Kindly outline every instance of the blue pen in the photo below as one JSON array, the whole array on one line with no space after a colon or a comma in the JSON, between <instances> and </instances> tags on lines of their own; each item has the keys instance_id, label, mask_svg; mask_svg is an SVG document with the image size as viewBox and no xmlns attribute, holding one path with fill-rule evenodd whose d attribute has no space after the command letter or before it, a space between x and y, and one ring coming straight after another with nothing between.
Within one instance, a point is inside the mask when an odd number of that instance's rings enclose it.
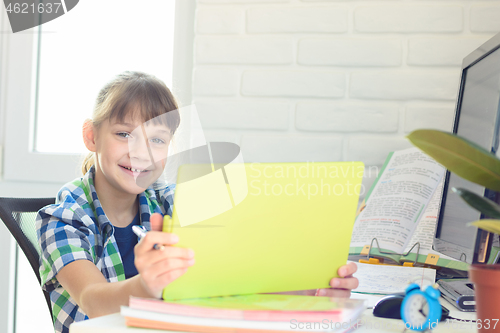
<instances>
[{"instance_id":1,"label":"blue pen","mask_svg":"<svg viewBox=\"0 0 500 333\"><path fill-rule=\"evenodd\" d=\"M136 225L132 226L132 231L139 237L139 241L143 238L144 238L146 234L148 231L142 226L141 226ZM156 250L160 250L164 249L164 245L154 244L153 248Z\"/></svg>"}]
</instances>

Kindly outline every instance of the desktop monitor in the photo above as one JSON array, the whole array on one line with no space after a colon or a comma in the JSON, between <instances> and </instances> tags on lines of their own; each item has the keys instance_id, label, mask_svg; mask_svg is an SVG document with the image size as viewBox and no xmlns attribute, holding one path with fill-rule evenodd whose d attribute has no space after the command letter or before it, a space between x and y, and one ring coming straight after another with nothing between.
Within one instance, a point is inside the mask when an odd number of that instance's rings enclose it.
<instances>
[{"instance_id":1,"label":"desktop monitor","mask_svg":"<svg viewBox=\"0 0 500 333\"><path fill-rule=\"evenodd\" d=\"M460 85L456 106L453 133L465 138L498 155L499 141L500 107L500 34L497 34L469 55L463 60ZM470 207L455 193L450 190L454 187L468 189L480 195L485 196L494 201L498 202L500 197L497 193L463 179L447 171L445 178L442 200L433 246L436 251L467 263L478 263L488 261L493 238L492 234L466 224L484 217L481 213Z\"/></svg>"}]
</instances>

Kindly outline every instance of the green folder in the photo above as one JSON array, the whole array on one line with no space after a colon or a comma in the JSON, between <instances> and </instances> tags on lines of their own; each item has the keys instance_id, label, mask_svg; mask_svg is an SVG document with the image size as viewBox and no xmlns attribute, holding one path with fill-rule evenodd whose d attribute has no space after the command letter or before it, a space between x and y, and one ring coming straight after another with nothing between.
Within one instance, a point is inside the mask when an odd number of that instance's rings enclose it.
<instances>
[{"instance_id":1,"label":"green folder","mask_svg":"<svg viewBox=\"0 0 500 333\"><path fill-rule=\"evenodd\" d=\"M197 164L181 166L178 173L172 220L166 215L163 231L178 234L180 241L174 246L187 247L195 251L195 264L182 276L168 285L163 292L163 298L166 300L327 288L331 279L337 276L337 269L346 263L354 220L360 192L364 166L361 162L308 162L304 163L259 163L243 164L231 163L221 167Z\"/></svg>"}]
</instances>

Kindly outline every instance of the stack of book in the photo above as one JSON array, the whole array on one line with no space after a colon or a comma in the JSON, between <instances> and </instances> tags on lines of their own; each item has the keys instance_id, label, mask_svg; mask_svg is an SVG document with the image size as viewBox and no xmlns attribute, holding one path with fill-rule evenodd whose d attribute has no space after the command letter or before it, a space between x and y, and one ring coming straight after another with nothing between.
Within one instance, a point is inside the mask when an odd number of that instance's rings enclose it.
<instances>
[{"instance_id":1,"label":"stack of book","mask_svg":"<svg viewBox=\"0 0 500 333\"><path fill-rule=\"evenodd\" d=\"M207 333L268 332L294 332L298 331L321 332L346 332L356 328L358 324L357 319L365 308L363 300L322 297L275 294L253 294L247 295L218 297L169 301L131 297L128 307L121 307L121 313L125 318L127 326L145 328Z\"/></svg>"}]
</instances>

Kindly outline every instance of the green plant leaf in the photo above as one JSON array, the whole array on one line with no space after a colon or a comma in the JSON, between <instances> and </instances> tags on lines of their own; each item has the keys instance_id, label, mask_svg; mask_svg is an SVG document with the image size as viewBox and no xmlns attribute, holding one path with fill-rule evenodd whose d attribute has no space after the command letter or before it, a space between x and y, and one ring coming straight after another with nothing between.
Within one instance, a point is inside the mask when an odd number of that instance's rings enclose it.
<instances>
[{"instance_id":1,"label":"green plant leaf","mask_svg":"<svg viewBox=\"0 0 500 333\"><path fill-rule=\"evenodd\" d=\"M466 189L460 188L459 189L453 188L452 190L456 193L465 201L472 207L479 211L488 217L500 219L500 206L494 202L484 197L478 195Z\"/></svg>"},{"instance_id":2,"label":"green plant leaf","mask_svg":"<svg viewBox=\"0 0 500 333\"><path fill-rule=\"evenodd\" d=\"M500 220L487 219L484 219L473 222L467 224L470 226L471 225L478 227L480 229L497 234L500 234Z\"/></svg>"},{"instance_id":3,"label":"green plant leaf","mask_svg":"<svg viewBox=\"0 0 500 333\"><path fill-rule=\"evenodd\" d=\"M408 138L412 143L458 176L475 183L500 192L500 160L491 153L480 147L476 144L450 133L436 130L416 130L409 134Z\"/></svg>"}]
</instances>

